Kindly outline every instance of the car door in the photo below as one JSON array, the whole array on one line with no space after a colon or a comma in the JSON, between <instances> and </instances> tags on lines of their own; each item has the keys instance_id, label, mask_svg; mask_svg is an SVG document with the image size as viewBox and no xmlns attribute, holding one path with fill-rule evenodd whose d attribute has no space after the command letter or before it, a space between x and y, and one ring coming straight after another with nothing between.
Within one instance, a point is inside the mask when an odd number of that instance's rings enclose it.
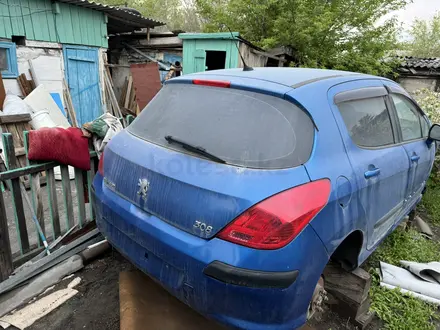
<instances>
[{"instance_id":1,"label":"car door","mask_svg":"<svg viewBox=\"0 0 440 330\"><path fill-rule=\"evenodd\" d=\"M341 133L351 164L356 176L358 189L354 195L359 205L361 215L367 219L367 248L371 248L388 232L403 209L409 164L405 149L398 142L396 123L396 119L389 110L388 92L379 80L363 80L334 86L329 93L334 97L333 111Z\"/></svg>"},{"instance_id":2,"label":"car door","mask_svg":"<svg viewBox=\"0 0 440 330\"><path fill-rule=\"evenodd\" d=\"M390 97L398 121L402 143L408 157L410 166L408 174L408 181L406 193L406 199L408 204L412 206L419 198L428 178L431 169L432 159L434 156L434 148L426 143L429 130L429 125L427 120L424 115L415 103L410 98L396 90L391 90Z\"/></svg>"}]
</instances>

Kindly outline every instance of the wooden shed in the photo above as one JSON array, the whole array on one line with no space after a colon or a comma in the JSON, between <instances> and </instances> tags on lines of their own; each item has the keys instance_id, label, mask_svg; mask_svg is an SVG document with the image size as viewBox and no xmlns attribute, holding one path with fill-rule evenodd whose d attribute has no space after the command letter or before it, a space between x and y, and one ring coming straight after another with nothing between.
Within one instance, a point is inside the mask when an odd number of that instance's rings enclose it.
<instances>
[{"instance_id":1,"label":"wooden shed","mask_svg":"<svg viewBox=\"0 0 440 330\"><path fill-rule=\"evenodd\" d=\"M23 74L30 80L30 69L34 71L34 80L37 85L42 84L47 91L58 96L63 104L63 79L65 79L70 91L77 118L80 125L101 115L106 96L104 92L104 59L107 52L109 35L130 32L143 28L149 29L165 24L143 16L129 8L122 8L98 4L92 1L80 0L0 0L0 71L6 91L14 95L27 96L16 79Z\"/></svg>"},{"instance_id":2,"label":"wooden shed","mask_svg":"<svg viewBox=\"0 0 440 330\"><path fill-rule=\"evenodd\" d=\"M221 33L183 33L179 34L179 38L183 40L183 74L187 74L212 70L234 68L239 68L243 67L243 63L240 57L238 50L239 49L247 65L254 67L263 67L268 66L268 58L275 59L276 66L283 66L285 60L268 53L246 40L242 38L238 32L223 32Z\"/></svg>"}]
</instances>

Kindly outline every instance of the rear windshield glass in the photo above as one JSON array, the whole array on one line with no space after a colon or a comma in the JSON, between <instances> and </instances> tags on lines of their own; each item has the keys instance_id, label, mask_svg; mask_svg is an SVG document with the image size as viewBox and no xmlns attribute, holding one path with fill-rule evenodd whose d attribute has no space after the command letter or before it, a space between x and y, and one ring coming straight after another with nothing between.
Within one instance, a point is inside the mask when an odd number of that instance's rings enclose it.
<instances>
[{"instance_id":1,"label":"rear windshield glass","mask_svg":"<svg viewBox=\"0 0 440 330\"><path fill-rule=\"evenodd\" d=\"M271 169L295 167L306 162L310 156L313 143L314 129L311 119L297 106L280 98L253 92L224 88L188 85L189 84L170 84L164 86L158 94L147 106L128 128L130 133L147 141L182 152L189 152L175 144L169 144L164 138L168 135L196 146L200 146L210 153L224 160L229 164L246 167ZM204 157L197 154L192 155L199 157Z\"/></svg>"}]
</instances>

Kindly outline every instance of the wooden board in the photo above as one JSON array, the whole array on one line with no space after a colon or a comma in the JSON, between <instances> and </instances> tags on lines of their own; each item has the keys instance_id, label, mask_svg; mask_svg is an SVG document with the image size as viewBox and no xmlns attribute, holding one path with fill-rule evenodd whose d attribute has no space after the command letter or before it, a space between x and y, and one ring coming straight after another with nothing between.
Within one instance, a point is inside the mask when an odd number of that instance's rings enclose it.
<instances>
[{"instance_id":1,"label":"wooden board","mask_svg":"<svg viewBox=\"0 0 440 330\"><path fill-rule=\"evenodd\" d=\"M31 121L31 115L29 114L18 114L14 115L4 115L0 116L0 124L7 124L14 123L12 124L21 123L27 123Z\"/></svg>"},{"instance_id":2,"label":"wooden board","mask_svg":"<svg viewBox=\"0 0 440 330\"><path fill-rule=\"evenodd\" d=\"M28 233L26 224L26 220L24 211L23 202L20 184L21 186L20 178L16 178L11 180L12 197L13 201L14 211L18 235L20 245L22 253L26 253L30 250ZM5 164L9 170L15 169L19 166L16 158L14 152L13 146L12 135L3 135L3 144L5 156Z\"/></svg>"},{"instance_id":3,"label":"wooden board","mask_svg":"<svg viewBox=\"0 0 440 330\"><path fill-rule=\"evenodd\" d=\"M368 297L368 293L371 285L371 277L369 273L362 269L358 268L351 272L344 271L338 264L333 263L329 263L326 267L323 274L325 281L325 289L339 299L345 301L350 304L361 304Z\"/></svg>"},{"instance_id":4,"label":"wooden board","mask_svg":"<svg viewBox=\"0 0 440 330\"><path fill-rule=\"evenodd\" d=\"M6 92L4 86L4 85L3 81L2 76L0 71L0 110L4 109L3 108L3 104L6 96Z\"/></svg>"},{"instance_id":5,"label":"wooden board","mask_svg":"<svg viewBox=\"0 0 440 330\"><path fill-rule=\"evenodd\" d=\"M126 109L129 105L130 100L130 96L134 96L133 83L133 78L131 75L128 79L127 88L125 98L124 106Z\"/></svg>"},{"instance_id":6,"label":"wooden board","mask_svg":"<svg viewBox=\"0 0 440 330\"><path fill-rule=\"evenodd\" d=\"M12 256L11 252L9 235L8 224L6 214L4 201L3 194L0 193L0 282L6 280L13 271Z\"/></svg>"},{"instance_id":7,"label":"wooden board","mask_svg":"<svg viewBox=\"0 0 440 330\"><path fill-rule=\"evenodd\" d=\"M17 168L27 166L27 161L25 153L21 151L25 149L24 139L23 135L24 131L28 131L33 130L28 122L32 119L29 114L21 114L19 115L14 115L0 116L0 126L3 133L11 133L13 140L13 145L15 150L15 154L17 162ZM30 187L29 176L25 176L20 179L25 185L26 187Z\"/></svg>"},{"instance_id":8,"label":"wooden board","mask_svg":"<svg viewBox=\"0 0 440 330\"><path fill-rule=\"evenodd\" d=\"M223 326L205 318L174 297L147 276L139 271L127 272L120 273L119 281L120 319L120 330L178 330L182 329L201 330L207 329L214 330L227 329Z\"/></svg>"},{"instance_id":9,"label":"wooden board","mask_svg":"<svg viewBox=\"0 0 440 330\"><path fill-rule=\"evenodd\" d=\"M60 168L61 168L62 186L64 202L65 209L66 211L66 219L67 229L69 229L74 226L74 220L73 205L71 189L70 182L70 178L69 174L68 167L67 165L61 165Z\"/></svg>"},{"instance_id":10,"label":"wooden board","mask_svg":"<svg viewBox=\"0 0 440 330\"><path fill-rule=\"evenodd\" d=\"M61 234L60 218L59 215L58 202L56 189L54 172L53 168L46 171L47 177L47 186L49 206L50 216L52 224L53 230L53 234L54 238L60 236Z\"/></svg>"}]
</instances>

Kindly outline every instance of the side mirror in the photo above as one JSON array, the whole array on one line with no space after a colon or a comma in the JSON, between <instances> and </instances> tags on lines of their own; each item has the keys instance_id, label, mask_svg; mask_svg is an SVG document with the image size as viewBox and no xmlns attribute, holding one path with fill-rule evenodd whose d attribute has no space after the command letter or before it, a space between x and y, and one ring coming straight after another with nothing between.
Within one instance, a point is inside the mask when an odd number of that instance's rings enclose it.
<instances>
[{"instance_id":1,"label":"side mirror","mask_svg":"<svg viewBox=\"0 0 440 330\"><path fill-rule=\"evenodd\" d=\"M438 124L434 124L430 129L428 139L434 141L440 141L440 125Z\"/></svg>"}]
</instances>

